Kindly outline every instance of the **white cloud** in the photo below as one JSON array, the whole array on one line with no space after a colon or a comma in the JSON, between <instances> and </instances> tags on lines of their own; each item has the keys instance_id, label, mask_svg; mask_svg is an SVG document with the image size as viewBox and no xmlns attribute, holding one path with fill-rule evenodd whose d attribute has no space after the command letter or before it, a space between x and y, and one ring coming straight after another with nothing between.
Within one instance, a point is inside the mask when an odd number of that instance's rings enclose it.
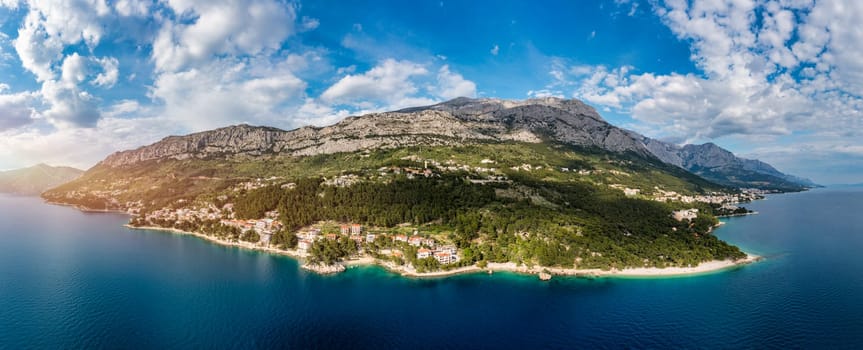
<instances>
[{"instance_id":1,"label":"white cloud","mask_svg":"<svg viewBox=\"0 0 863 350\"><path fill-rule=\"evenodd\" d=\"M41 91L41 95L46 102L50 104L50 108L42 113L47 119L56 125L67 127L92 127L99 121L100 114L96 97L81 89L76 84L63 81L58 81L50 80L43 83Z\"/></svg>"},{"instance_id":2,"label":"white cloud","mask_svg":"<svg viewBox=\"0 0 863 350\"><path fill-rule=\"evenodd\" d=\"M76 85L84 81L87 74L87 70L85 58L81 57L78 53L72 53L63 60L61 72L62 72L61 77L63 83L70 85Z\"/></svg>"},{"instance_id":3,"label":"white cloud","mask_svg":"<svg viewBox=\"0 0 863 350\"><path fill-rule=\"evenodd\" d=\"M538 90L529 90L526 95L531 98L545 98L549 97L566 98L560 91L555 91L547 89L542 89Z\"/></svg>"},{"instance_id":4,"label":"white cloud","mask_svg":"<svg viewBox=\"0 0 863 350\"><path fill-rule=\"evenodd\" d=\"M29 124L33 121L33 117L35 113L33 105L37 97L35 93L29 92L6 94L5 91L8 90L8 86L4 84L0 84L0 132L11 129L14 129Z\"/></svg>"},{"instance_id":5,"label":"white cloud","mask_svg":"<svg viewBox=\"0 0 863 350\"><path fill-rule=\"evenodd\" d=\"M145 118L131 119L107 117L101 120L93 128L62 128L44 131L44 126L4 132L0 131L0 164L8 164L19 167L41 162L58 165L67 165L87 169L108 155L118 150L129 149L157 141L167 134L174 134L177 130L170 121L163 118Z\"/></svg>"},{"instance_id":6,"label":"white cloud","mask_svg":"<svg viewBox=\"0 0 863 350\"><path fill-rule=\"evenodd\" d=\"M310 31L315 29L320 25L320 21L318 19L309 17L307 16L303 16L301 20L301 29L304 31Z\"/></svg>"},{"instance_id":7,"label":"white cloud","mask_svg":"<svg viewBox=\"0 0 863 350\"><path fill-rule=\"evenodd\" d=\"M329 108L333 105L348 106L351 114L360 114L395 110L403 108L433 104L444 100L462 96L473 97L477 96L476 84L454 71L446 64L435 68L437 74L432 74L427 65L405 60L385 59L363 74L348 74L325 90L314 104L307 103L307 109L312 110L311 106L317 107L324 106ZM332 116L331 110L326 116ZM338 110L339 116L344 111Z\"/></svg>"},{"instance_id":8,"label":"white cloud","mask_svg":"<svg viewBox=\"0 0 863 350\"><path fill-rule=\"evenodd\" d=\"M81 56L76 52L64 57L63 50L68 46L84 44L91 51L98 45L104 34L104 28L102 20L112 12L104 0L31 0L4 4L16 6L26 4L27 13L18 31L18 36L14 41L14 46L24 69L33 73L42 85L39 95L48 109L37 113L50 121L65 125L90 127L94 125L100 116L97 106L97 98L78 85L86 80L92 70L90 66L92 61L106 60L116 68L116 60L106 59L97 59ZM96 83L107 83L111 81L110 71L106 71L106 76L96 77Z\"/></svg>"},{"instance_id":9,"label":"white cloud","mask_svg":"<svg viewBox=\"0 0 863 350\"><path fill-rule=\"evenodd\" d=\"M150 96L164 104L164 114L179 123L192 130L201 130L243 122L261 124L278 124L286 122L284 107L293 102L298 104L306 86L305 82L294 76L285 64L271 64L264 61L248 61L236 59L222 59L191 69L179 72L168 72L158 75Z\"/></svg>"},{"instance_id":10,"label":"white cloud","mask_svg":"<svg viewBox=\"0 0 863 350\"><path fill-rule=\"evenodd\" d=\"M14 46L24 68L36 75L37 81L45 81L53 78L55 74L51 67L54 62L62 57L62 50L64 45L60 38L56 36L49 36L41 22L41 15L36 11L30 11L26 17L22 26L19 28L18 35L14 42Z\"/></svg>"},{"instance_id":11,"label":"white cloud","mask_svg":"<svg viewBox=\"0 0 863 350\"><path fill-rule=\"evenodd\" d=\"M458 97L476 97L476 84L470 80L466 80L463 76L457 73L451 72L448 65L444 65L439 69L437 77L437 86L432 90L436 92L436 95L444 99L452 99Z\"/></svg>"},{"instance_id":12,"label":"white cloud","mask_svg":"<svg viewBox=\"0 0 863 350\"><path fill-rule=\"evenodd\" d=\"M136 116L142 112L145 108L137 101L133 100L120 100L107 108L102 114L107 118L113 118L125 116Z\"/></svg>"},{"instance_id":13,"label":"white cloud","mask_svg":"<svg viewBox=\"0 0 863 350\"><path fill-rule=\"evenodd\" d=\"M266 50L276 50L287 37L294 33L294 21L296 16L293 8L279 1L271 0L218 1L204 0L168 0L167 4L181 20L177 21L166 20L153 44L152 57L158 71L179 71L193 64L206 62L216 55L254 55ZM191 23L187 24L190 16L195 16Z\"/></svg>"},{"instance_id":14,"label":"white cloud","mask_svg":"<svg viewBox=\"0 0 863 350\"><path fill-rule=\"evenodd\" d=\"M6 7L12 9L17 9L20 2L19 0L0 0L0 7Z\"/></svg>"},{"instance_id":15,"label":"white cloud","mask_svg":"<svg viewBox=\"0 0 863 350\"><path fill-rule=\"evenodd\" d=\"M290 54L282 58L279 54L283 42L294 33L296 16L294 7L277 0L212 1L208 0L168 0L167 4L178 18L164 21L153 42L152 59L156 67L155 81L149 95L162 106L165 115L175 120L186 129L194 131L244 122L249 123L287 125L286 107L300 105L307 85L292 72L318 68L321 58L315 50L299 54ZM303 17L300 30L313 30L319 23L315 18Z\"/></svg>"},{"instance_id":16,"label":"white cloud","mask_svg":"<svg viewBox=\"0 0 863 350\"><path fill-rule=\"evenodd\" d=\"M792 50L799 60L815 65L816 69L827 75L844 89L857 96L863 96L863 62L856 58L863 56L863 31L859 31L859 20L863 14L863 2L855 1L840 2L836 1L821 1L815 3L798 29L800 40L792 46Z\"/></svg>"},{"instance_id":17,"label":"white cloud","mask_svg":"<svg viewBox=\"0 0 863 350\"><path fill-rule=\"evenodd\" d=\"M499 45L495 44L490 51L490 52L493 56L497 56L499 52Z\"/></svg>"},{"instance_id":18,"label":"white cloud","mask_svg":"<svg viewBox=\"0 0 863 350\"><path fill-rule=\"evenodd\" d=\"M350 111L343 109L336 109L329 105L321 102L313 98L306 98L303 104L297 109L296 114L293 118L294 126L303 126L307 125L322 126L331 125L348 116L351 115Z\"/></svg>"},{"instance_id":19,"label":"white cloud","mask_svg":"<svg viewBox=\"0 0 863 350\"><path fill-rule=\"evenodd\" d=\"M627 13L627 16L631 17L635 15L637 12L639 6L639 2L638 1L628 0L615 0L614 2L617 7L623 7L628 6L630 7Z\"/></svg>"},{"instance_id":20,"label":"white cloud","mask_svg":"<svg viewBox=\"0 0 863 350\"><path fill-rule=\"evenodd\" d=\"M692 44L692 59L702 74L669 74L635 73L633 67L582 66L554 61L550 70L554 81L547 87L551 91L574 86L573 95L597 105L631 115L637 122L633 127L651 136L700 141L731 135L787 135L803 130L823 134L836 130L858 130L862 127L863 63L853 57L863 56L863 33L853 29L857 18L863 15L863 3L853 2L840 7L838 1L807 2L771 1L718 1L697 2L667 1L655 4L655 11L677 37Z\"/></svg>"},{"instance_id":21,"label":"white cloud","mask_svg":"<svg viewBox=\"0 0 863 350\"><path fill-rule=\"evenodd\" d=\"M357 67L355 66L357 65L352 65L344 67L339 67L336 72L339 75L351 74L355 72Z\"/></svg>"},{"instance_id":22,"label":"white cloud","mask_svg":"<svg viewBox=\"0 0 863 350\"><path fill-rule=\"evenodd\" d=\"M119 75L119 62L116 58L110 57L96 59L95 62L101 66L102 72L97 75L92 82L95 85L105 87L111 87L118 81Z\"/></svg>"},{"instance_id":23,"label":"white cloud","mask_svg":"<svg viewBox=\"0 0 863 350\"><path fill-rule=\"evenodd\" d=\"M116 12L122 16L146 16L150 11L153 1L147 0L119 0L114 4Z\"/></svg>"},{"instance_id":24,"label":"white cloud","mask_svg":"<svg viewBox=\"0 0 863 350\"><path fill-rule=\"evenodd\" d=\"M392 102L398 101L418 92L418 88L411 78L429 74L428 70L420 64L408 61L400 61L392 59L387 59L364 74L356 75L347 75L324 91L321 95L321 99L327 102L338 103L343 103L366 100L384 100Z\"/></svg>"}]
</instances>

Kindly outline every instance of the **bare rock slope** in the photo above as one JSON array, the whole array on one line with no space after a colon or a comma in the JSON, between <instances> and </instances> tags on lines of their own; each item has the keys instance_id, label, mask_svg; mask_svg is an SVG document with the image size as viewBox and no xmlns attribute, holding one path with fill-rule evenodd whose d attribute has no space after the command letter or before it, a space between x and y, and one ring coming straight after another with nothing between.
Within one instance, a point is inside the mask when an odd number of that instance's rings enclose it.
<instances>
[{"instance_id":1,"label":"bare rock slope","mask_svg":"<svg viewBox=\"0 0 863 350\"><path fill-rule=\"evenodd\" d=\"M579 146L596 147L615 152L631 151L644 156L651 155L642 142L627 131L605 122L594 109L579 101L553 98L537 99L516 102L496 99L477 99L459 98L441 104L348 118L334 125L321 128L305 127L288 131L274 128L239 125L182 136L170 136L154 144L129 151L118 152L105 159L101 164L114 167L150 160L166 158L179 159L225 155L259 155L268 154L313 155L381 148L390 148L414 145L448 145L479 141L511 141L540 142L546 139Z\"/></svg>"}]
</instances>

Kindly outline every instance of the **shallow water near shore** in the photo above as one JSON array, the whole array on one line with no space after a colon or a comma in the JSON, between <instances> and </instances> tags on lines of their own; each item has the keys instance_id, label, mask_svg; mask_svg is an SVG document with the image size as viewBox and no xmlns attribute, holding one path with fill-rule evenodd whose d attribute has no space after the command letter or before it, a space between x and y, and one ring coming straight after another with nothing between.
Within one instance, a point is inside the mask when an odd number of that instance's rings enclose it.
<instances>
[{"instance_id":1,"label":"shallow water near shore","mask_svg":"<svg viewBox=\"0 0 863 350\"><path fill-rule=\"evenodd\" d=\"M803 193L775 195L747 206L761 214L730 219L716 234L747 251L768 258L763 262L706 275L670 278L560 278L541 283L536 277L507 273L459 275L441 279L404 278L376 267L352 267L340 275L322 276L302 270L292 258L217 245L194 237L155 231L125 229L126 215L79 212L73 208L47 205L35 198L0 197L0 348L161 348L165 347L268 348L663 348L858 348L863 347L863 281L863 188L826 188Z\"/></svg>"}]
</instances>

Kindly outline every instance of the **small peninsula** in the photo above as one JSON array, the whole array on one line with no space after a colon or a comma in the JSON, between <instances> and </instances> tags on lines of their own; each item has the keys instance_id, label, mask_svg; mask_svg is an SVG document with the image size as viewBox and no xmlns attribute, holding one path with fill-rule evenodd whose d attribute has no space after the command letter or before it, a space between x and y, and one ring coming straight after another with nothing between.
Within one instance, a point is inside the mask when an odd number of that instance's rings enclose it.
<instances>
[{"instance_id":1,"label":"small peninsula","mask_svg":"<svg viewBox=\"0 0 863 350\"><path fill-rule=\"evenodd\" d=\"M152 145L113 154L75 180L42 194L47 201L90 210L120 211L132 214L128 227L187 233L221 244L302 258L304 268L321 273L337 273L352 265L375 264L405 276L436 277L464 273L504 271L537 274L546 279L553 275L596 276L657 276L702 273L749 263L757 259L711 234L719 222L717 217L751 213L740 204L761 198L767 193L805 189L768 165L759 167L768 173L734 173L745 161L713 146L704 149L722 153L727 161L707 179L685 168L698 161L691 148L664 148L689 152L686 165L667 162L655 154L656 141L606 123L595 110L579 101L550 98L519 101L461 98L437 105L348 118L327 128L306 127L290 131L242 125L183 136L172 136ZM727 175L736 180L719 183L710 180ZM728 183L752 185L748 187L729 187Z\"/></svg>"}]
</instances>

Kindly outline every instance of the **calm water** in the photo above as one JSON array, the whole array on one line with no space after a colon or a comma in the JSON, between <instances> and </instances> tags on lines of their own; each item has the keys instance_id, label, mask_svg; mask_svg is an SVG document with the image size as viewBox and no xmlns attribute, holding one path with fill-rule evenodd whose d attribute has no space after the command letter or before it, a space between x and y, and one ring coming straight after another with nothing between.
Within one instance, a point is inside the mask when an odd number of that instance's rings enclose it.
<instances>
[{"instance_id":1,"label":"calm water","mask_svg":"<svg viewBox=\"0 0 863 350\"><path fill-rule=\"evenodd\" d=\"M698 277L663 279L556 279L545 284L532 277L507 274L462 276L443 280L414 280L397 277L375 268L356 268L337 276L322 277L306 273L291 259L214 245L197 239L160 232L127 230L120 226L127 220L123 215L82 213L73 209L42 204L38 199L0 197L0 348L226 348L598 348L863 348L863 190L844 188L774 196L751 205L761 215L731 219L717 234L745 249L768 257L767 261L734 270Z\"/></svg>"}]
</instances>

